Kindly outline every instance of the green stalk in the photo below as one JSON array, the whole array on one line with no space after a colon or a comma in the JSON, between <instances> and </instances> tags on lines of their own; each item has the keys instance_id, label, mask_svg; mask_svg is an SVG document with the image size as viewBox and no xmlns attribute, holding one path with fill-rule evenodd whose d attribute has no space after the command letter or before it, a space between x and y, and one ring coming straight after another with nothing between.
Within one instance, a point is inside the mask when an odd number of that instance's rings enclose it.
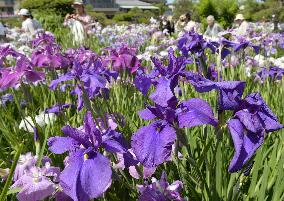
<instances>
[{"instance_id":1,"label":"green stalk","mask_svg":"<svg viewBox=\"0 0 284 201\"><path fill-rule=\"evenodd\" d=\"M15 170L21 153L23 148L24 143L23 142L20 144L15 156L14 157L14 161L12 165L11 169L5 184L2 192L0 196L0 201L2 201L6 200L7 193L9 189L9 187L12 181L14 173Z\"/></svg>"}]
</instances>

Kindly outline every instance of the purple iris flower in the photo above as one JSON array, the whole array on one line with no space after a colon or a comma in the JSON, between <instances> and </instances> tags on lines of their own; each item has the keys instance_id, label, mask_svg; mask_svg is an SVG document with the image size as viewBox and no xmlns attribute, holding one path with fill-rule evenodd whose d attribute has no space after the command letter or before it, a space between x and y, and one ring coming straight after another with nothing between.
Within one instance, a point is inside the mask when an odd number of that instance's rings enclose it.
<instances>
[{"instance_id":1,"label":"purple iris flower","mask_svg":"<svg viewBox=\"0 0 284 201\"><path fill-rule=\"evenodd\" d=\"M108 130L103 133L97 128L90 112L87 112L84 119L84 131L68 126L63 127L62 132L68 137L53 137L49 139L48 143L50 151L57 154L61 154L67 151L69 152L69 157L66 163L65 169L62 172L60 178L60 183L63 189L63 192L76 201L80 200L81 201L97 198L103 194L107 190L111 184L112 179L111 178L112 174L110 160L99 152L99 149L103 147L107 152L127 154L127 146L122 135L112 130Z\"/></svg>"},{"instance_id":2,"label":"purple iris flower","mask_svg":"<svg viewBox=\"0 0 284 201\"><path fill-rule=\"evenodd\" d=\"M277 81L277 80L281 80L283 78L284 74L284 70L281 68L273 66L272 66L270 67L268 68L270 69L264 68L262 68L262 70L256 73L255 76L255 80L260 80L262 82L268 78L270 78Z\"/></svg>"},{"instance_id":3,"label":"purple iris flower","mask_svg":"<svg viewBox=\"0 0 284 201\"><path fill-rule=\"evenodd\" d=\"M182 53L185 57L193 56L195 60L196 65L198 68L199 73L203 73L204 76L206 76L208 72L208 67L206 62L207 58L205 52L205 50L210 49L212 53L216 53L217 49L215 42L206 41L203 37L204 36L197 34L199 33L191 32L186 32L179 40L177 46Z\"/></svg>"},{"instance_id":4,"label":"purple iris flower","mask_svg":"<svg viewBox=\"0 0 284 201\"><path fill-rule=\"evenodd\" d=\"M159 165L168 160L171 156L172 151L172 147L176 139L176 125L180 128L189 128L201 125L209 124L210 125L217 126L217 121L214 117L214 114L210 106L206 101L197 98L193 98L188 101L184 101L179 104L163 107L159 105L154 106L148 106L147 109L140 111L139 114L140 117L145 120L157 120L152 123L137 130L132 137L131 143L133 151L136 156L138 161L146 167L155 167Z\"/></svg>"},{"instance_id":5,"label":"purple iris flower","mask_svg":"<svg viewBox=\"0 0 284 201\"><path fill-rule=\"evenodd\" d=\"M5 46L7 47L0 47L0 67L2 68L6 67L5 65L5 61L8 55L9 57L9 55L12 56L14 58L18 58L24 56L24 55L18 52L11 47L9 46Z\"/></svg>"},{"instance_id":6,"label":"purple iris flower","mask_svg":"<svg viewBox=\"0 0 284 201\"><path fill-rule=\"evenodd\" d=\"M111 49L110 52L110 56L105 59L111 61L112 68L116 71L124 70L128 70L131 74L132 73L136 72L141 65L139 60L136 56L136 49L127 47L128 46L123 46L119 49Z\"/></svg>"},{"instance_id":7,"label":"purple iris flower","mask_svg":"<svg viewBox=\"0 0 284 201\"><path fill-rule=\"evenodd\" d=\"M204 40L203 36L195 32L187 32L179 39L178 44L177 46L184 56L188 57L189 55L189 53L194 54L198 57L199 57L204 54L205 49L209 48L212 52L216 52L216 48L214 44L206 41L207 40Z\"/></svg>"},{"instance_id":8,"label":"purple iris flower","mask_svg":"<svg viewBox=\"0 0 284 201\"><path fill-rule=\"evenodd\" d=\"M83 90L85 91L90 100L94 98L94 97L98 96L106 98L108 97L109 90L106 83L111 82L111 78L117 79L117 74L104 69L103 69L101 60L97 59L91 63L85 62L87 63L80 63L80 61L74 61L74 65L72 70L61 76L57 79L51 82L49 87L54 91L58 85L65 82L72 80L78 81L72 94L76 94L78 98L77 107L80 111L84 106L83 95Z\"/></svg>"},{"instance_id":9,"label":"purple iris flower","mask_svg":"<svg viewBox=\"0 0 284 201\"><path fill-rule=\"evenodd\" d=\"M271 132L276 131L284 127L278 122L277 118L266 104L259 93L255 93L248 95L245 99L241 101L240 106L235 112L233 118L228 121L228 125L233 141L235 149L235 153L233 158L229 166L229 172L234 172L238 171L243 168L245 164L249 161L259 147L263 144L264 140L265 134Z\"/></svg>"},{"instance_id":10,"label":"purple iris flower","mask_svg":"<svg viewBox=\"0 0 284 201\"><path fill-rule=\"evenodd\" d=\"M56 113L54 114L58 115L63 111L66 109L71 108L72 108L75 106L71 104L57 104L53 106L52 107L45 110L45 113Z\"/></svg>"},{"instance_id":11,"label":"purple iris flower","mask_svg":"<svg viewBox=\"0 0 284 201\"><path fill-rule=\"evenodd\" d=\"M54 36L49 34L43 34L37 38L33 41L33 48L35 48L32 54L31 58L32 64L38 67L46 67L50 69L60 69L69 67L70 65L69 59L65 57L61 51L61 47L57 44L56 44Z\"/></svg>"},{"instance_id":12,"label":"purple iris flower","mask_svg":"<svg viewBox=\"0 0 284 201\"><path fill-rule=\"evenodd\" d=\"M12 56L14 56L16 60L16 65L13 67L6 68L2 68L0 71L1 76L0 81L0 88L4 90L9 89L7 88L13 87L17 84L18 84L22 81L34 82L39 81L44 79L45 75L43 72L36 71L33 66L33 65L26 56L25 56L21 54L12 53ZM6 56L10 54L10 53L6 55Z\"/></svg>"},{"instance_id":13,"label":"purple iris flower","mask_svg":"<svg viewBox=\"0 0 284 201\"><path fill-rule=\"evenodd\" d=\"M8 93L4 95L2 95L0 101L1 99L1 105L3 106L7 106L5 105L9 102L13 102L14 100L14 98L12 94Z\"/></svg>"},{"instance_id":14,"label":"purple iris flower","mask_svg":"<svg viewBox=\"0 0 284 201\"><path fill-rule=\"evenodd\" d=\"M168 57L168 64L166 67L159 59L152 57L152 61L155 67L155 68L150 74L146 75L142 73L137 75L134 81L135 86L145 95L147 94L152 83L156 86L156 90L150 95L150 99L154 101L155 103L165 107L175 100L175 96L174 89L178 86L179 76L186 76L185 69L187 64L192 63L192 60L184 57L174 57L174 51L170 47Z\"/></svg>"},{"instance_id":15,"label":"purple iris flower","mask_svg":"<svg viewBox=\"0 0 284 201\"><path fill-rule=\"evenodd\" d=\"M171 184L167 181L167 176L165 172L163 172L161 177L159 181L158 179L152 178L152 184L148 184L142 185L137 186L139 191L141 194L138 200L139 201L166 201L170 200L179 201L185 201L185 199L181 197L180 191L182 190L183 186L182 182L180 181L176 181Z\"/></svg>"},{"instance_id":16,"label":"purple iris flower","mask_svg":"<svg viewBox=\"0 0 284 201\"><path fill-rule=\"evenodd\" d=\"M191 72L187 72L187 80L189 80L191 84L195 87L196 91L201 92L199 93L208 92L215 89L219 91L220 92L219 97L219 110L235 110L239 105L239 101L240 101L244 91L245 86L245 82L239 81L227 81L215 82L207 79L202 76L202 75Z\"/></svg>"}]
</instances>

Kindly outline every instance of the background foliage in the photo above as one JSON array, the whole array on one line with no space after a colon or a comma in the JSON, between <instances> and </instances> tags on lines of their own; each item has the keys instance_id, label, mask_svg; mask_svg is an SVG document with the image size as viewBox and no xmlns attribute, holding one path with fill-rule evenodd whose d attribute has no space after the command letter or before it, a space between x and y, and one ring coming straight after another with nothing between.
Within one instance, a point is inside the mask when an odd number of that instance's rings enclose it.
<instances>
[{"instance_id":1,"label":"background foliage","mask_svg":"<svg viewBox=\"0 0 284 201\"><path fill-rule=\"evenodd\" d=\"M206 23L206 17L210 15L213 15L218 22L225 28L229 27L233 22L235 16L238 11L238 4L237 0L200 0L199 3L195 3L194 4L192 0L176 0L174 3L175 8L174 12L174 16L177 18L178 17L182 14L184 14L188 12L192 14L192 19L198 22L202 22L203 26L207 26Z\"/></svg>"},{"instance_id":2,"label":"background foliage","mask_svg":"<svg viewBox=\"0 0 284 201\"><path fill-rule=\"evenodd\" d=\"M272 15L275 15L277 19L281 22L283 22L284 20L284 2L280 0L267 0L262 3L257 2L254 0L248 0L244 2L244 10L242 11L245 15L247 19L255 21L264 20L272 20Z\"/></svg>"}]
</instances>

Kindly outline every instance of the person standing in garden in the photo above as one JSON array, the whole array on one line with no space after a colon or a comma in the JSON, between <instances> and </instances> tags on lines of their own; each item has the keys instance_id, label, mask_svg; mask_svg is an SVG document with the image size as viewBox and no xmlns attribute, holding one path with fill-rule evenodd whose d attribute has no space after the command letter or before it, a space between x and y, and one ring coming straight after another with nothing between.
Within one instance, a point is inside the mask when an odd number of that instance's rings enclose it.
<instances>
[{"instance_id":1,"label":"person standing in garden","mask_svg":"<svg viewBox=\"0 0 284 201\"><path fill-rule=\"evenodd\" d=\"M0 22L0 44L4 42L5 42L6 38L6 36L7 30L5 26Z\"/></svg>"},{"instance_id":2,"label":"person standing in garden","mask_svg":"<svg viewBox=\"0 0 284 201\"><path fill-rule=\"evenodd\" d=\"M29 38L33 38L34 37L41 31L42 31L42 27L40 23L36 20L34 19L32 15L29 11L29 10L23 8L23 9L20 10L18 14L22 20L22 32L24 32Z\"/></svg>"},{"instance_id":3,"label":"person standing in garden","mask_svg":"<svg viewBox=\"0 0 284 201\"><path fill-rule=\"evenodd\" d=\"M179 18L179 19L176 24L175 28L177 32L185 31L184 30L185 25L186 27L187 22L186 15L181 15Z\"/></svg>"},{"instance_id":4,"label":"person standing in garden","mask_svg":"<svg viewBox=\"0 0 284 201\"><path fill-rule=\"evenodd\" d=\"M75 13L73 14L67 14L65 18L64 25L70 27L72 35L73 35L73 43L76 44L82 44L86 37L88 31L91 27L92 20L90 16L86 14L83 1L81 0L75 0L73 4L73 5L75 9Z\"/></svg>"},{"instance_id":5,"label":"person standing in garden","mask_svg":"<svg viewBox=\"0 0 284 201\"><path fill-rule=\"evenodd\" d=\"M208 26L204 34L206 37L213 38L218 38L218 33L222 32L223 30L223 29L216 21L215 23L215 19L214 16L210 15L207 18L207 22Z\"/></svg>"},{"instance_id":6,"label":"person standing in garden","mask_svg":"<svg viewBox=\"0 0 284 201\"><path fill-rule=\"evenodd\" d=\"M184 30L188 32L191 31L198 32L199 34L200 28L200 24L197 22L192 20L191 15L192 14L189 13L185 14L186 18L186 23L187 21L185 28L184 26Z\"/></svg>"},{"instance_id":7,"label":"person standing in garden","mask_svg":"<svg viewBox=\"0 0 284 201\"><path fill-rule=\"evenodd\" d=\"M249 24L245 19L243 15L244 14L237 14L235 20L235 24L236 22L237 28L235 30L235 34L238 35L247 35L249 30Z\"/></svg>"}]
</instances>

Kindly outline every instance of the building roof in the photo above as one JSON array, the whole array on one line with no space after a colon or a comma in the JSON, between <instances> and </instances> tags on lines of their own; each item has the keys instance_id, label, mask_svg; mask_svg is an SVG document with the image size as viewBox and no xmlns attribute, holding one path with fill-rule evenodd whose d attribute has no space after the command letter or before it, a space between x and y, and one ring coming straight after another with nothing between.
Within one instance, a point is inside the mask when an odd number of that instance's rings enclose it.
<instances>
[{"instance_id":1,"label":"building roof","mask_svg":"<svg viewBox=\"0 0 284 201\"><path fill-rule=\"evenodd\" d=\"M116 4L117 4L120 6L118 7L130 9L131 8L137 7L143 9L158 9L158 7L156 7L149 3L144 2L137 0L116 0Z\"/></svg>"}]
</instances>

